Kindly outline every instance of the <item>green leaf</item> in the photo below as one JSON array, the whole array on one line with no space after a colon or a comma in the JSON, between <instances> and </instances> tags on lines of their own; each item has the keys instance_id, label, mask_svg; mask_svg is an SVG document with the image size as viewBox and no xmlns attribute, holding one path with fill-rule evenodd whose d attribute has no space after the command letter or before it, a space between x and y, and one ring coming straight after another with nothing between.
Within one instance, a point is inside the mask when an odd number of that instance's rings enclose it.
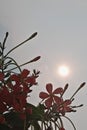
<instances>
[{"instance_id":1,"label":"green leaf","mask_svg":"<svg viewBox=\"0 0 87 130\"><path fill-rule=\"evenodd\" d=\"M35 120L32 124L34 128L34 130L41 130L41 128L38 122L36 121Z\"/></svg>"},{"instance_id":2,"label":"green leaf","mask_svg":"<svg viewBox=\"0 0 87 130\"><path fill-rule=\"evenodd\" d=\"M31 108L32 110L32 114L31 114L27 117L28 119L29 120L42 121L44 116L44 105L40 104L37 106L35 106L31 104L27 103L27 107Z\"/></svg>"},{"instance_id":3,"label":"green leaf","mask_svg":"<svg viewBox=\"0 0 87 130\"><path fill-rule=\"evenodd\" d=\"M11 112L7 113L4 115L7 123L11 126L14 127L15 126L19 127L23 127L24 125L24 121L19 118L19 114L15 112Z\"/></svg>"}]
</instances>

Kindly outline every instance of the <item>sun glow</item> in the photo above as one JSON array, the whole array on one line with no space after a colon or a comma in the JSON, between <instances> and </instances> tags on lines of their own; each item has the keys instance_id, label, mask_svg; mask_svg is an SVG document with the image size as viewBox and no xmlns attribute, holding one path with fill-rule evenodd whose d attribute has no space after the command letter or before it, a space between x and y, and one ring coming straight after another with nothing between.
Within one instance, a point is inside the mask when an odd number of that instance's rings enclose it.
<instances>
[{"instance_id":1,"label":"sun glow","mask_svg":"<svg viewBox=\"0 0 87 130\"><path fill-rule=\"evenodd\" d=\"M59 75L63 77L67 77L68 76L70 71L68 66L62 65L60 66L59 66L57 71Z\"/></svg>"}]
</instances>

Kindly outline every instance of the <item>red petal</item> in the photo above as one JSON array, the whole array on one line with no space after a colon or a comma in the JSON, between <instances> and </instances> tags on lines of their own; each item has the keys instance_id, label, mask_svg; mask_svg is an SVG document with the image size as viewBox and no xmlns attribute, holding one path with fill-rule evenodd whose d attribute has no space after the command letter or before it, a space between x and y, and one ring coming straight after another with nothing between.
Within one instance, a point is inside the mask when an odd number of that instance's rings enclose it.
<instances>
[{"instance_id":1,"label":"red petal","mask_svg":"<svg viewBox=\"0 0 87 130\"><path fill-rule=\"evenodd\" d=\"M56 96L54 96L54 99L57 104L59 104L63 101L62 100L60 97Z\"/></svg>"},{"instance_id":2,"label":"red petal","mask_svg":"<svg viewBox=\"0 0 87 130\"><path fill-rule=\"evenodd\" d=\"M69 107L65 107L64 110L66 112L71 112L73 110Z\"/></svg>"},{"instance_id":3,"label":"red petal","mask_svg":"<svg viewBox=\"0 0 87 130\"><path fill-rule=\"evenodd\" d=\"M12 75L11 75L10 79L11 77L11 80L18 82L20 82L19 76L14 74Z\"/></svg>"},{"instance_id":4,"label":"red petal","mask_svg":"<svg viewBox=\"0 0 87 130\"><path fill-rule=\"evenodd\" d=\"M65 100L64 102L64 106L65 104L66 106L71 104L71 100Z\"/></svg>"},{"instance_id":5,"label":"red petal","mask_svg":"<svg viewBox=\"0 0 87 130\"><path fill-rule=\"evenodd\" d=\"M4 74L0 72L0 81L2 81L4 77Z\"/></svg>"},{"instance_id":6,"label":"red petal","mask_svg":"<svg viewBox=\"0 0 87 130\"><path fill-rule=\"evenodd\" d=\"M63 88L58 88L54 90L53 93L54 94L59 94L63 93Z\"/></svg>"},{"instance_id":7,"label":"red petal","mask_svg":"<svg viewBox=\"0 0 87 130\"><path fill-rule=\"evenodd\" d=\"M3 95L7 96L9 93L9 91L7 87L3 86L2 92L2 96Z\"/></svg>"},{"instance_id":8,"label":"red petal","mask_svg":"<svg viewBox=\"0 0 87 130\"><path fill-rule=\"evenodd\" d=\"M48 94L44 92L40 92L39 96L41 99L45 99L49 97L49 95Z\"/></svg>"},{"instance_id":9,"label":"red petal","mask_svg":"<svg viewBox=\"0 0 87 130\"><path fill-rule=\"evenodd\" d=\"M12 106L13 107L15 111L20 112L22 111L22 107L21 109L20 105L15 98L14 98Z\"/></svg>"},{"instance_id":10,"label":"red petal","mask_svg":"<svg viewBox=\"0 0 87 130\"><path fill-rule=\"evenodd\" d=\"M22 89L23 88L17 85L14 85L13 90L14 93L16 94L21 93Z\"/></svg>"},{"instance_id":11,"label":"red petal","mask_svg":"<svg viewBox=\"0 0 87 130\"><path fill-rule=\"evenodd\" d=\"M52 91L53 87L51 83L50 83L46 85L46 90L49 92L47 93L52 93Z\"/></svg>"},{"instance_id":12,"label":"red petal","mask_svg":"<svg viewBox=\"0 0 87 130\"><path fill-rule=\"evenodd\" d=\"M29 70L25 69L24 69L21 74L22 78L26 78L30 72Z\"/></svg>"},{"instance_id":13,"label":"red petal","mask_svg":"<svg viewBox=\"0 0 87 130\"><path fill-rule=\"evenodd\" d=\"M48 98L45 102L45 104L48 108L51 107L53 100L53 98L49 97L51 98Z\"/></svg>"},{"instance_id":14,"label":"red petal","mask_svg":"<svg viewBox=\"0 0 87 130\"><path fill-rule=\"evenodd\" d=\"M33 76L29 77L25 80L25 81L31 84L31 85L35 85L36 83L36 78Z\"/></svg>"},{"instance_id":15,"label":"red petal","mask_svg":"<svg viewBox=\"0 0 87 130\"><path fill-rule=\"evenodd\" d=\"M30 92L30 88L26 85L23 84L23 92L28 93Z\"/></svg>"}]
</instances>

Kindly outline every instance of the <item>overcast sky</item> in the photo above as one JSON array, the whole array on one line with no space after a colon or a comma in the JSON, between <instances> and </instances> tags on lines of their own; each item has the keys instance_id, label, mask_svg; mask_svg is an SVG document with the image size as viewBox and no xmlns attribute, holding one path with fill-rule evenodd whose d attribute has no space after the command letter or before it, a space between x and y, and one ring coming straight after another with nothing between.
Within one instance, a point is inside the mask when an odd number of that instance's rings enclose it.
<instances>
[{"instance_id":1,"label":"overcast sky","mask_svg":"<svg viewBox=\"0 0 87 130\"><path fill-rule=\"evenodd\" d=\"M27 65L26 67L30 69L35 68L41 71L41 72L40 76L38 80L39 84L38 86L33 88L34 92L31 94L31 101L37 105L39 101L38 94L41 90L45 90L45 84L50 82L54 84L54 88L62 86L63 87L68 81L69 85L69 89L67 92L66 96L68 99L82 82L87 81L87 0L0 0L0 41L3 41L4 35L5 37L5 32L9 31L9 36L7 42L7 51L22 41L29 37L32 33L37 32L39 32L38 33L37 37L33 39L21 47L14 51L11 55L12 56L17 60L19 64L23 63L39 55L41 56L41 58L38 62L31 65ZM84 89L78 93L79 94L75 97L76 99L75 104L79 104L84 103L84 104L83 108L79 108L77 112L73 114L69 115L74 122L76 126L77 130L87 129L87 125L87 84ZM57 67L62 64L66 64L70 69L70 75L65 78L64 77L60 77L57 73ZM67 130L71 129L70 125Z\"/></svg>"}]
</instances>

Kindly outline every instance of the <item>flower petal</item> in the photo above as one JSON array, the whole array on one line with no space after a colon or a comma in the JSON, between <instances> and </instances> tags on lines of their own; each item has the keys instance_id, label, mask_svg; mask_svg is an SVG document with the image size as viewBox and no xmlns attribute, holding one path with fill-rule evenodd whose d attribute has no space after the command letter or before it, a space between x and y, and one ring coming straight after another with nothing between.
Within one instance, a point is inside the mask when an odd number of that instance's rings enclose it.
<instances>
[{"instance_id":1,"label":"flower petal","mask_svg":"<svg viewBox=\"0 0 87 130\"><path fill-rule=\"evenodd\" d=\"M1 82L4 78L4 74L1 72L0 73L0 80Z\"/></svg>"},{"instance_id":2,"label":"flower petal","mask_svg":"<svg viewBox=\"0 0 87 130\"><path fill-rule=\"evenodd\" d=\"M24 69L21 74L22 78L26 78L30 72L29 70L25 69Z\"/></svg>"},{"instance_id":3,"label":"flower petal","mask_svg":"<svg viewBox=\"0 0 87 130\"><path fill-rule=\"evenodd\" d=\"M12 76L11 74L11 78L10 76L11 80L18 82L20 82L20 79L18 75L14 74Z\"/></svg>"},{"instance_id":4,"label":"flower petal","mask_svg":"<svg viewBox=\"0 0 87 130\"><path fill-rule=\"evenodd\" d=\"M46 85L46 90L49 92L47 93L52 93L52 91L53 87L51 83L47 84Z\"/></svg>"},{"instance_id":5,"label":"flower petal","mask_svg":"<svg viewBox=\"0 0 87 130\"><path fill-rule=\"evenodd\" d=\"M72 108L70 107L65 107L64 110L64 112L72 112Z\"/></svg>"},{"instance_id":6,"label":"flower petal","mask_svg":"<svg viewBox=\"0 0 87 130\"><path fill-rule=\"evenodd\" d=\"M30 85L35 85L36 84L36 80L35 76L31 76L29 77L25 80L26 82L32 84Z\"/></svg>"},{"instance_id":7,"label":"flower petal","mask_svg":"<svg viewBox=\"0 0 87 130\"><path fill-rule=\"evenodd\" d=\"M57 104L59 104L63 101L62 100L60 97L56 96L54 96L54 99Z\"/></svg>"},{"instance_id":8,"label":"flower petal","mask_svg":"<svg viewBox=\"0 0 87 130\"><path fill-rule=\"evenodd\" d=\"M65 107L66 106L71 104L71 100L65 100L64 103Z\"/></svg>"},{"instance_id":9,"label":"flower petal","mask_svg":"<svg viewBox=\"0 0 87 130\"><path fill-rule=\"evenodd\" d=\"M55 89L53 92L53 94L59 94L63 93L63 88L60 87L60 88Z\"/></svg>"},{"instance_id":10,"label":"flower petal","mask_svg":"<svg viewBox=\"0 0 87 130\"><path fill-rule=\"evenodd\" d=\"M48 94L44 92L40 92L39 96L41 99L45 99L49 97L49 95Z\"/></svg>"},{"instance_id":11,"label":"flower petal","mask_svg":"<svg viewBox=\"0 0 87 130\"><path fill-rule=\"evenodd\" d=\"M53 98L51 97L49 98L46 100L45 99L45 104L47 107L47 108L51 107L53 100Z\"/></svg>"}]
</instances>

